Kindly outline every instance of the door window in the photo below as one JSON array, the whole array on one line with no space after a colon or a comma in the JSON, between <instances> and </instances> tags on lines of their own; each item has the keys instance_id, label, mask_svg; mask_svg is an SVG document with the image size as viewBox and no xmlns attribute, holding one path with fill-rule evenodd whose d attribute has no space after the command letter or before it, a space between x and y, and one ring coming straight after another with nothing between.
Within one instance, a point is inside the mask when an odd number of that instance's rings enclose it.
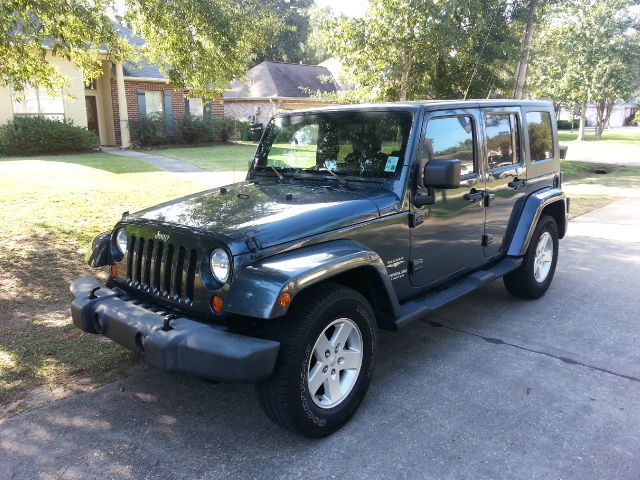
<instances>
[{"instance_id":1,"label":"door window","mask_svg":"<svg viewBox=\"0 0 640 480\"><path fill-rule=\"evenodd\" d=\"M476 172L474 161L475 155L475 149L472 118L470 116L463 115L450 117L434 118L429 120L426 130L423 148L423 160L428 161L434 159L458 159L461 163L461 174L464 175Z\"/></svg>"},{"instance_id":2,"label":"door window","mask_svg":"<svg viewBox=\"0 0 640 480\"><path fill-rule=\"evenodd\" d=\"M493 169L520 163L519 152L519 144L517 122L517 116L514 114L495 113L485 114L485 120L487 147L487 156L490 169Z\"/></svg>"},{"instance_id":3,"label":"door window","mask_svg":"<svg viewBox=\"0 0 640 480\"><path fill-rule=\"evenodd\" d=\"M532 161L538 161L553 158L554 154L553 147L553 138L550 113L546 112L527 112L526 116L528 128L530 151Z\"/></svg>"}]
</instances>

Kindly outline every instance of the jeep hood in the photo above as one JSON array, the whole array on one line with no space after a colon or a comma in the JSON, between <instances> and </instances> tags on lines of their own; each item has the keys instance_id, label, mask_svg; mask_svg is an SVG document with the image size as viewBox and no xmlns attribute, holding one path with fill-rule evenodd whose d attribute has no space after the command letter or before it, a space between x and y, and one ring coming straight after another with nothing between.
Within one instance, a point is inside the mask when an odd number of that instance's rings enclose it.
<instances>
[{"instance_id":1,"label":"jeep hood","mask_svg":"<svg viewBox=\"0 0 640 480\"><path fill-rule=\"evenodd\" d=\"M192 195L161 204L128 216L123 220L138 223L150 223L178 225L225 238L234 255L248 252L246 241L255 237L260 247L264 248L330 231L380 217L380 211L386 212L398 199L396 195L377 186L358 187L351 189L335 184L322 184L318 182L292 183L255 183L245 182Z\"/></svg>"}]
</instances>

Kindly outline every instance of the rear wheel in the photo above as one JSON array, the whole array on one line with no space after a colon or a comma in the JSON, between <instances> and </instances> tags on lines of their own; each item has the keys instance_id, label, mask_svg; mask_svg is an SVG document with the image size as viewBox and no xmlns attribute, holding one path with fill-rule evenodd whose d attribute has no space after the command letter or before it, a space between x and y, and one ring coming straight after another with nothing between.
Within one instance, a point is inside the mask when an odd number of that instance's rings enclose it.
<instances>
[{"instance_id":1,"label":"rear wheel","mask_svg":"<svg viewBox=\"0 0 640 480\"><path fill-rule=\"evenodd\" d=\"M506 275L503 280L506 288L512 295L522 298L533 299L541 297L548 289L554 276L558 255L558 227L552 216L542 216L537 225L526 253L523 260L523 264L516 270Z\"/></svg>"},{"instance_id":2,"label":"rear wheel","mask_svg":"<svg viewBox=\"0 0 640 480\"><path fill-rule=\"evenodd\" d=\"M318 437L330 434L346 423L358 407L367 391L373 373L376 337L376 325L373 311L365 298L353 289L337 285L324 285L320 288L301 294L287 316L276 324L269 336L281 342L280 351L274 372L266 381L257 384L256 389L258 400L267 414L273 421L290 430L307 436Z\"/></svg>"}]
</instances>

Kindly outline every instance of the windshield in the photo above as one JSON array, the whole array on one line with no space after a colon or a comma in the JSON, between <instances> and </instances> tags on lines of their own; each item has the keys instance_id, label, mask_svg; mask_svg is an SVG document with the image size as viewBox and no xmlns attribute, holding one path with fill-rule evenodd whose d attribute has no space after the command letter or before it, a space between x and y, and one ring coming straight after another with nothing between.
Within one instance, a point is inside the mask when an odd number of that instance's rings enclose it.
<instances>
[{"instance_id":1,"label":"windshield","mask_svg":"<svg viewBox=\"0 0 640 480\"><path fill-rule=\"evenodd\" d=\"M411 114L406 112L364 112L344 111L283 116L274 118L269 124L257 153L254 169L265 171L276 169L280 172L288 173L316 174L382 180L395 177L401 169L411 124Z\"/></svg>"}]
</instances>

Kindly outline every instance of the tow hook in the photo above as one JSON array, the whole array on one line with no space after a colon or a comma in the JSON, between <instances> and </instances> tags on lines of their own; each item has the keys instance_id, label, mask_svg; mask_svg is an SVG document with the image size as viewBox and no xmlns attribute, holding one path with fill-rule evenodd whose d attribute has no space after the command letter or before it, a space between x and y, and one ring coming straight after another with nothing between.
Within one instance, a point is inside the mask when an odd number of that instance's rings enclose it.
<instances>
[{"instance_id":1,"label":"tow hook","mask_svg":"<svg viewBox=\"0 0 640 480\"><path fill-rule=\"evenodd\" d=\"M171 321L179 317L175 314L168 314L164 319L162 330L166 332L167 332L173 329L173 328L170 324Z\"/></svg>"},{"instance_id":2,"label":"tow hook","mask_svg":"<svg viewBox=\"0 0 640 480\"><path fill-rule=\"evenodd\" d=\"M98 298L96 294L95 296L95 292L99 290L102 287L98 286L96 287L91 289L88 298L91 300Z\"/></svg>"}]
</instances>

